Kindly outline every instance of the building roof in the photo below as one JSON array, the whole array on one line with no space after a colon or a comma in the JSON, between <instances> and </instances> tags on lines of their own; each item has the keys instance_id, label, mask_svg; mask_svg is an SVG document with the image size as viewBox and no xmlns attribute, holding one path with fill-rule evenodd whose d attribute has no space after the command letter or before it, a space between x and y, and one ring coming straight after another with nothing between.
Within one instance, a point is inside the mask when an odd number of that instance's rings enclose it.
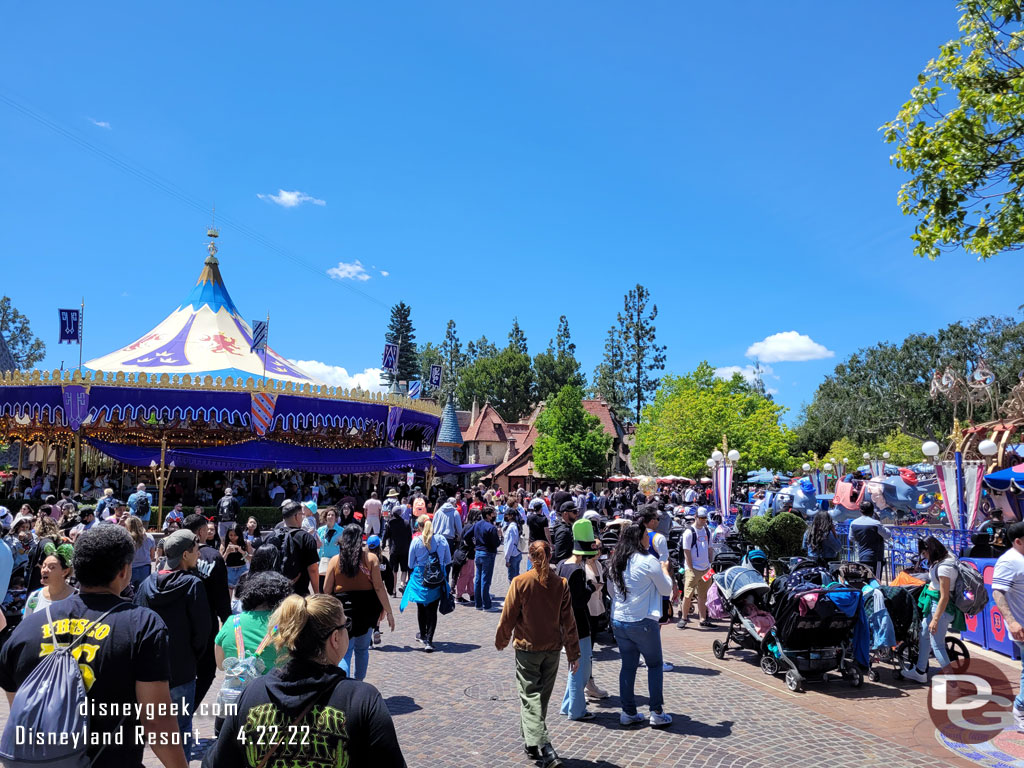
<instances>
[{"instance_id":1,"label":"building roof","mask_svg":"<svg viewBox=\"0 0 1024 768\"><path fill-rule=\"evenodd\" d=\"M476 421L472 423L464 433L464 442L507 442L510 431L506 422L489 403L485 403Z\"/></svg>"},{"instance_id":2,"label":"building roof","mask_svg":"<svg viewBox=\"0 0 1024 768\"><path fill-rule=\"evenodd\" d=\"M532 466L532 448L538 436L536 428L532 424L528 426L528 431L521 435L516 435L516 455L508 459L493 470L490 476L494 477L505 475L515 476L528 474L526 470L527 465Z\"/></svg>"},{"instance_id":3,"label":"building roof","mask_svg":"<svg viewBox=\"0 0 1024 768\"><path fill-rule=\"evenodd\" d=\"M215 246L210 243L211 250L195 285L182 303L159 324L133 342L109 354L87 361L84 366L90 369L111 372L227 377L259 379L265 375L268 379L301 384L324 384L314 377L301 370L271 348L252 350L252 329L230 297L220 271Z\"/></svg>"},{"instance_id":4,"label":"building roof","mask_svg":"<svg viewBox=\"0 0 1024 768\"><path fill-rule=\"evenodd\" d=\"M438 434L437 445L442 446L453 446L455 447L463 445L463 439L459 426L453 398L449 397L442 412L442 417Z\"/></svg>"},{"instance_id":5,"label":"building roof","mask_svg":"<svg viewBox=\"0 0 1024 768\"><path fill-rule=\"evenodd\" d=\"M460 431L464 434L468 429L472 421L472 415L471 411L465 410L456 410L456 414Z\"/></svg>"},{"instance_id":6,"label":"building roof","mask_svg":"<svg viewBox=\"0 0 1024 768\"><path fill-rule=\"evenodd\" d=\"M591 399L593 400L584 399L582 403L585 410L599 419L605 432L616 439L622 439L625 433L621 424L614 415L607 402L601 400Z\"/></svg>"}]
</instances>

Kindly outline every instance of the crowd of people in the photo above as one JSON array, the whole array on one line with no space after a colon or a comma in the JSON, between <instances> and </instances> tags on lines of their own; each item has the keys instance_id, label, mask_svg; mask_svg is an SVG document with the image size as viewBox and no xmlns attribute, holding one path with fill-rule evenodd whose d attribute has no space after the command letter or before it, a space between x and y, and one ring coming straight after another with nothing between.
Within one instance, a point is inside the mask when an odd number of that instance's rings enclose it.
<instances>
[{"instance_id":1,"label":"crowd of people","mask_svg":"<svg viewBox=\"0 0 1024 768\"><path fill-rule=\"evenodd\" d=\"M8 693L14 723L34 706L25 686L54 643L88 647L88 660L78 664L91 701L150 705L121 718L93 717L89 729L111 737L82 748L96 766L139 765L144 744L112 739L139 726L163 765L187 765L196 745L192 716L207 696L216 703L215 743L203 756L203 765L259 765L273 760L301 760L310 746L301 742L259 743L260 724L318 733L317 748L351 764L406 765L394 726L379 692L363 682L383 627L395 630L394 598L402 615L414 603L421 651L444 650L434 639L457 603L496 614L495 648L514 647L524 753L544 768L562 765L546 727L548 708L563 653L569 668L559 712L573 722L590 720L588 704L610 696L594 681L594 637L610 629L618 654L619 724L666 728L673 722L664 705L664 674L673 667L663 658L661 626L677 613L677 628L712 628L706 605L712 548L731 533L725 521L685 488L669 488L651 498L631 488L597 492L564 484L537 492L516 491L396 488L322 506L314 499L282 499L279 522L269 531L249 516L232 486L224 486L213 515L176 505L157 532L145 524L154 511L143 485L123 503L104 491L98 505L76 507L69 495L0 518L5 534L0 550L0 589L24 595L0 646L0 684ZM917 667L906 676L926 682L930 656L947 667L942 638L958 618L950 597L956 578L955 559L939 542L928 539L923 550L930 567ZM1004 530L1009 548L996 566L995 595L1014 639L1024 648L1024 523ZM859 561L874 572L884 531L867 506L851 530ZM809 557L825 560L837 556L840 543L827 512L812 518L803 543ZM492 576L500 556L511 584L502 601L491 594ZM646 668L648 713L638 711L635 693L639 669ZM1024 729L1024 694L1014 704L1014 716ZM219 668L224 682L211 695Z\"/></svg>"}]
</instances>

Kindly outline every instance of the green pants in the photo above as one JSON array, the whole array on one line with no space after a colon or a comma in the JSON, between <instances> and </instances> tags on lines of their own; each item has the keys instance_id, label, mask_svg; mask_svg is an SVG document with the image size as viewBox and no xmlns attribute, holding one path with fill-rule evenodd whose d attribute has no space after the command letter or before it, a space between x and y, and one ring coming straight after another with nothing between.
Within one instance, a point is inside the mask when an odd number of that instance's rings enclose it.
<instances>
[{"instance_id":1,"label":"green pants","mask_svg":"<svg viewBox=\"0 0 1024 768\"><path fill-rule=\"evenodd\" d=\"M521 731L525 745L540 747L550 742L545 722L549 702L556 680L561 655L559 651L530 651L516 650L516 660L517 680L521 702Z\"/></svg>"}]
</instances>

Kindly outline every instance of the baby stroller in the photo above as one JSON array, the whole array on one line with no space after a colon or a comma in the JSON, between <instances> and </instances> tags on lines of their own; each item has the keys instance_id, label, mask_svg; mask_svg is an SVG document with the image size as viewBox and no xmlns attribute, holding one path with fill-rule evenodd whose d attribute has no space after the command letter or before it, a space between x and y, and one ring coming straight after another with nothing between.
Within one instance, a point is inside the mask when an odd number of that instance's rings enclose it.
<instances>
[{"instance_id":1,"label":"baby stroller","mask_svg":"<svg viewBox=\"0 0 1024 768\"><path fill-rule=\"evenodd\" d=\"M863 676L852 657L852 640L860 612L861 595L858 589L832 584L827 586L800 577L802 571L774 580L766 605L775 618L767 653L761 660L761 669L767 674L776 674L785 664L787 688L799 692L807 679L827 680L827 672L836 670L855 688L863 684ZM810 568L810 576L821 576Z\"/></svg>"},{"instance_id":2,"label":"baby stroller","mask_svg":"<svg viewBox=\"0 0 1024 768\"><path fill-rule=\"evenodd\" d=\"M769 656L768 639L774 620L764 608L765 598L769 591L769 586L760 572L750 566L738 565L730 568L723 573L716 573L713 578L724 608L729 613L730 625L724 642L716 639L713 643L713 652L716 658L723 659L731 643L740 648L756 651L761 659Z\"/></svg>"},{"instance_id":3,"label":"baby stroller","mask_svg":"<svg viewBox=\"0 0 1024 768\"><path fill-rule=\"evenodd\" d=\"M913 613L908 626L904 617L896 628L897 645L893 650L889 661L894 665L893 678L899 680L903 678L903 670L917 666L922 617L917 602L925 585L908 587L886 587L884 591L894 593L898 590L904 593L906 597L894 595L892 600L900 602L904 605L908 604ZM961 660L966 661L971 658L967 647L959 637L949 634L945 638L945 649L952 665L956 666ZM890 613L896 626L896 619L890 607ZM902 611L905 617L908 613L905 607ZM890 604L887 594L886 605Z\"/></svg>"}]
</instances>

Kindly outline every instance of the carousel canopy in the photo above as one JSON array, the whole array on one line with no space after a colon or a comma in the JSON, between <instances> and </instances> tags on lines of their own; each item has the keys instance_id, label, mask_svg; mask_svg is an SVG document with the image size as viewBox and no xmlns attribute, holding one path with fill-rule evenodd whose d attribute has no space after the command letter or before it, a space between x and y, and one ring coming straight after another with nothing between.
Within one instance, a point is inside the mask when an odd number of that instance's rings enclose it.
<instances>
[{"instance_id":1,"label":"carousel canopy","mask_svg":"<svg viewBox=\"0 0 1024 768\"><path fill-rule=\"evenodd\" d=\"M1001 491L1024 491L1024 463L986 475L984 478L985 483L994 490Z\"/></svg>"},{"instance_id":2,"label":"carousel canopy","mask_svg":"<svg viewBox=\"0 0 1024 768\"><path fill-rule=\"evenodd\" d=\"M319 384L323 383L294 366L271 349L252 351L252 329L235 306L225 286L213 248L203 267L196 284L182 303L159 324L132 343L104 356L90 360L84 366L90 369L111 372L227 377L260 379L266 371L267 379L304 384Z\"/></svg>"},{"instance_id":3,"label":"carousel canopy","mask_svg":"<svg viewBox=\"0 0 1024 768\"><path fill-rule=\"evenodd\" d=\"M335 449L301 446L265 440L255 440L233 445L193 448L171 448L166 451L165 462L181 469L208 471L273 470L285 468L327 474L344 474L374 472L397 472L409 469L425 470L432 466L442 474L463 474L489 469L492 465L475 464L457 465L426 452L410 451L392 447L379 447L356 449ZM160 447L124 445L89 438L90 444L105 454L127 465L145 467L160 463Z\"/></svg>"}]
</instances>

